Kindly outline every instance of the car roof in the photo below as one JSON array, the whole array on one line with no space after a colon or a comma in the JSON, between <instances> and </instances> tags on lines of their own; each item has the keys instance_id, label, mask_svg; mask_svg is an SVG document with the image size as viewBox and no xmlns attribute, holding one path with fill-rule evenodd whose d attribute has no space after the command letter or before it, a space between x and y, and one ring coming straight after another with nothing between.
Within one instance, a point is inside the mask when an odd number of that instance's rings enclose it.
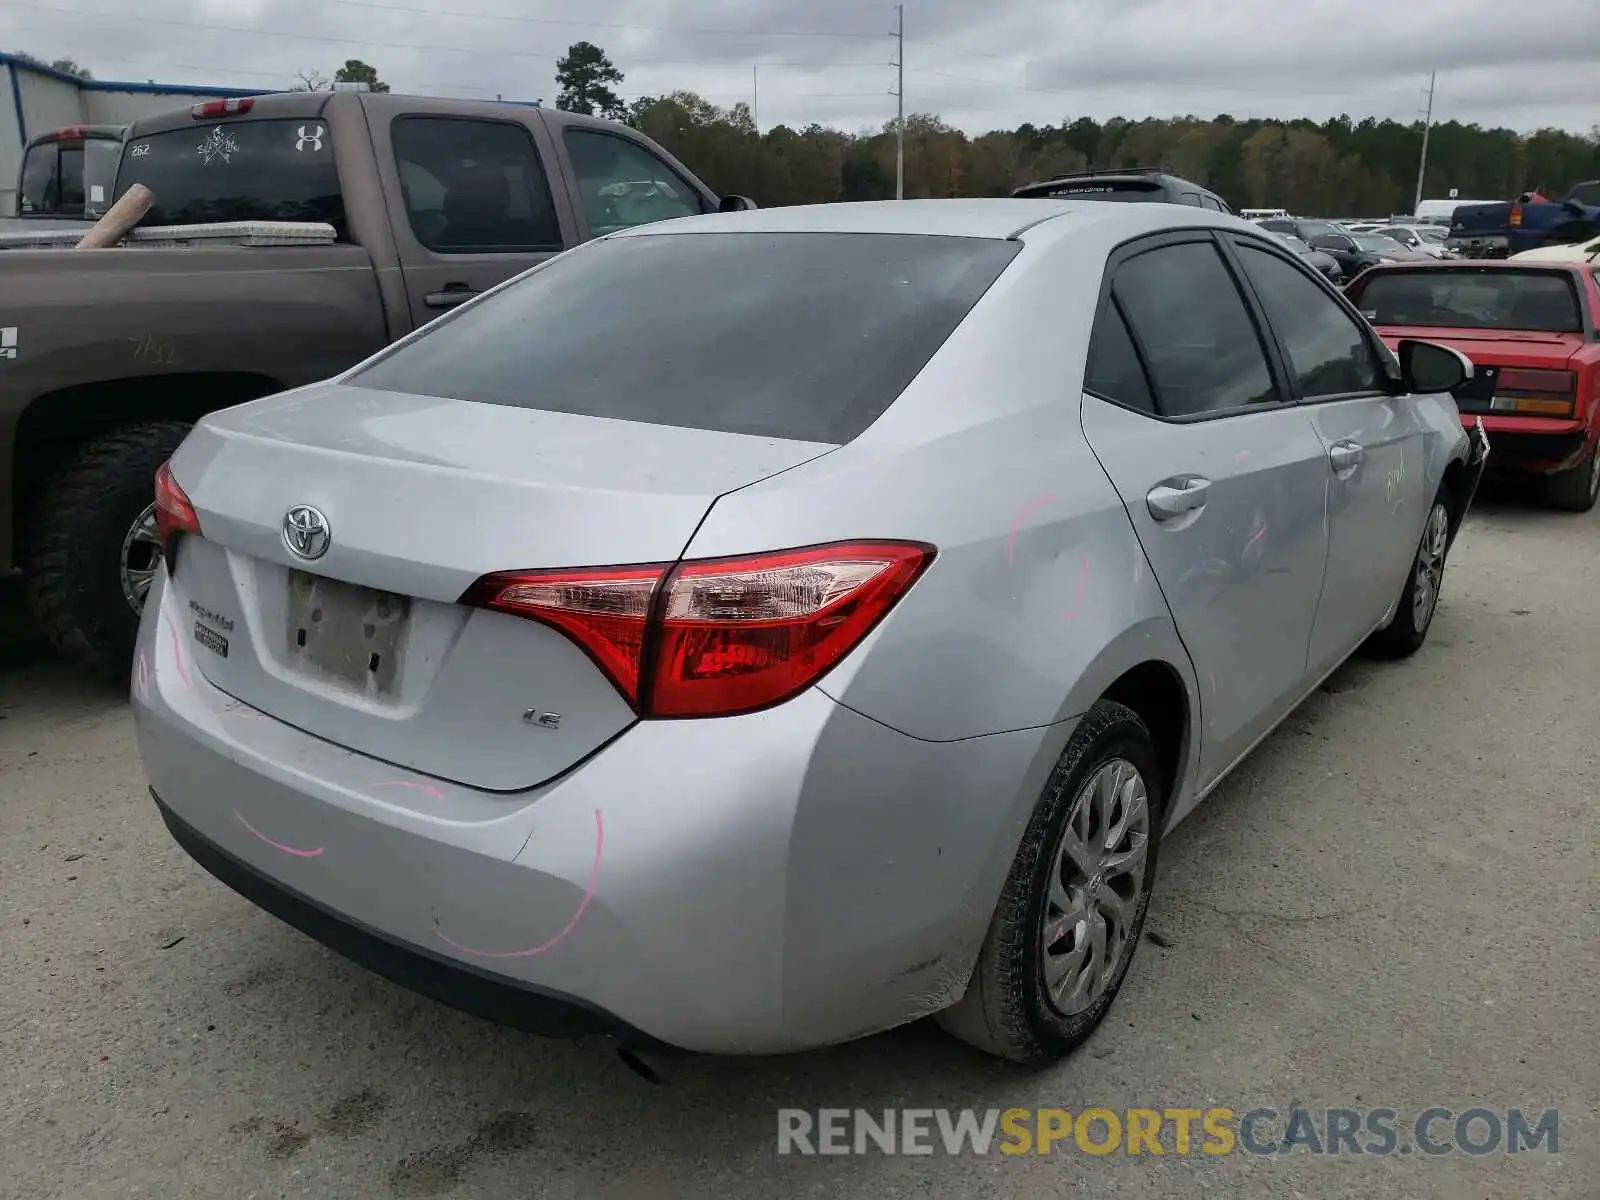
<instances>
[{"instance_id":1,"label":"car roof","mask_svg":"<svg viewBox=\"0 0 1600 1200\"><path fill-rule=\"evenodd\" d=\"M1534 271L1584 271L1591 265L1583 260L1544 260L1478 259L1453 260L1424 258L1401 263L1379 264L1367 269L1372 273L1382 273L1427 271L1431 272Z\"/></svg>"},{"instance_id":2,"label":"car roof","mask_svg":"<svg viewBox=\"0 0 1600 1200\"><path fill-rule=\"evenodd\" d=\"M1125 226L1130 234L1163 228L1218 224L1236 227L1248 224L1220 213L1181 204L1115 205L1097 201L1010 198L883 201L791 206L707 215L641 225L608 236L613 238L698 233L862 233L936 235L996 239L1018 238L1027 230L1048 221L1056 232L1063 223L1075 226Z\"/></svg>"}]
</instances>

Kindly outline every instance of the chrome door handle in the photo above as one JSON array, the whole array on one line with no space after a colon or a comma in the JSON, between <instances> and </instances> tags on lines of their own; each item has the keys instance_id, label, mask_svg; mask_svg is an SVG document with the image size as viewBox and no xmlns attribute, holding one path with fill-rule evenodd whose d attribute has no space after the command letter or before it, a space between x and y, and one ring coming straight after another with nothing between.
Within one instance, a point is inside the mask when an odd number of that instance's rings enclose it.
<instances>
[{"instance_id":1,"label":"chrome door handle","mask_svg":"<svg viewBox=\"0 0 1600 1200\"><path fill-rule=\"evenodd\" d=\"M1364 457L1364 450L1360 445L1347 441L1334 443L1328 452L1334 472L1342 474L1352 471L1360 464Z\"/></svg>"},{"instance_id":2,"label":"chrome door handle","mask_svg":"<svg viewBox=\"0 0 1600 1200\"><path fill-rule=\"evenodd\" d=\"M1206 503L1210 481L1199 477L1189 478L1156 485L1147 494L1147 506L1152 516L1157 520L1168 520L1202 508Z\"/></svg>"},{"instance_id":3,"label":"chrome door handle","mask_svg":"<svg viewBox=\"0 0 1600 1200\"><path fill-rule=\"evenodd\" d=\"M453 286L441 291L430 292L423 298L427 307L437 309L448 309L464 303L479 294L477 290L459 286Z\"/></svg>"}]
</instances>

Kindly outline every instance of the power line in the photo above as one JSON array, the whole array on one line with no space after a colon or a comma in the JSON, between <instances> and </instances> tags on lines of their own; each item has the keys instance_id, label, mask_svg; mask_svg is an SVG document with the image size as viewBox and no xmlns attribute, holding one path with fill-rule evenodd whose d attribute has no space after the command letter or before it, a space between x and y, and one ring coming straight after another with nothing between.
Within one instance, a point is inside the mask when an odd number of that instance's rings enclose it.
<instances>
[{"instance_id":1,"label":"power line","mask_svg":"<svg viewBox=\"0 0 1600 1200\"><path fill-rule=\"evenodd\" d=\"M321 0L326 4L411 14L534 24L649 32L659 32L758 37L819 38L880 40L883 35L863 32L741 29L721 27L666 26L594 21L580 21L532 17L437 8L419 8L367 0Z\"/></svg>"},{"instance_id":2,"label":"power line","mask_svg":"<svg viewBox=\"0 0 1600 1200\"><path fill-rule=\"evenodd\" d=\"M149 16L133 12L111 12L38 3L31 0L7 0L8 7L83 17L90 17L222 32L316 43L331 43L367 48L379 48L474 54L480 56L551 60L561 57L558 51L543 52L510 50L470 46L446 46L437 44L389 42L374 39L292 33L253 27L236 26ZM661 66L707 66L742 67L745 63L726 60L659 60L634 58L629 56L630 65ZM843 67L882 67L884 63L788 63L776 62L765 65L821 70Z\"/></svg>"}]
</instances>

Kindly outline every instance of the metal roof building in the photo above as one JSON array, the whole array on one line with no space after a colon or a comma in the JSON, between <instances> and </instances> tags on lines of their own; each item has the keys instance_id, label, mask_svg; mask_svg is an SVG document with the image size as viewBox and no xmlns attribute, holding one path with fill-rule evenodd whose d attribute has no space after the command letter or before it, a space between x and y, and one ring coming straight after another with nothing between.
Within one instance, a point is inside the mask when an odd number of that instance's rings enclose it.
<instances>
[{"instance_id":1,"label":"metal roof building","mask_svg":"<svg viewBox=\"0 0 1600 1200\"><path fill-rule=\"evenodd\" d=\"M82 124L126 124L150 113L185 106L199 100L269 94L272 89L230 88L149 82L145 83L87 80L0 51L0 216L15 213L17 179L24 147L30 138L57 128Z\"/></svg>"}]
</instances>

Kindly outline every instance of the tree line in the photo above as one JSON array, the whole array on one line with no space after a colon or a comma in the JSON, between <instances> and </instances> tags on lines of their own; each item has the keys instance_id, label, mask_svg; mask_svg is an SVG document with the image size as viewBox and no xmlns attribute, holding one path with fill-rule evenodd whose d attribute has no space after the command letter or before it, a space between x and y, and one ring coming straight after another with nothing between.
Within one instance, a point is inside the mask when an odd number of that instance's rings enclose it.
<instances>
[{"instance_id":1,"label":"tree line","mask_svg":"<svg viewBox=\"0 0 1600 1200\"><path fill-rule=\"evenodd\" d=\"M1158 166L1210 188L1236 207L1282 207L1304 215L1386 215L1412 211L1424 125L1342 115L1328 120L1181 116L1161 119L1066 117L1056 125L1024 125L971 136L928 112L906 116L904 182L906 197L1004 196L1023 183L1085 169ZM558 108L621 119L665 146L718 192L748 195L763 206L894 198L896 131L893 119L876 131L848 132L815 124L756 129L747 103L721 109L692 91L680 91L623 104L612 87L625 78L599 47L581 41L557 64ZM1503 200L1531 188L1559 198L1575 183L1600 177L1600 125L1587 137L1552 128L1528 133L1449 121L1431 126L1423 196Z\"/></svg>"}]
</instances>

